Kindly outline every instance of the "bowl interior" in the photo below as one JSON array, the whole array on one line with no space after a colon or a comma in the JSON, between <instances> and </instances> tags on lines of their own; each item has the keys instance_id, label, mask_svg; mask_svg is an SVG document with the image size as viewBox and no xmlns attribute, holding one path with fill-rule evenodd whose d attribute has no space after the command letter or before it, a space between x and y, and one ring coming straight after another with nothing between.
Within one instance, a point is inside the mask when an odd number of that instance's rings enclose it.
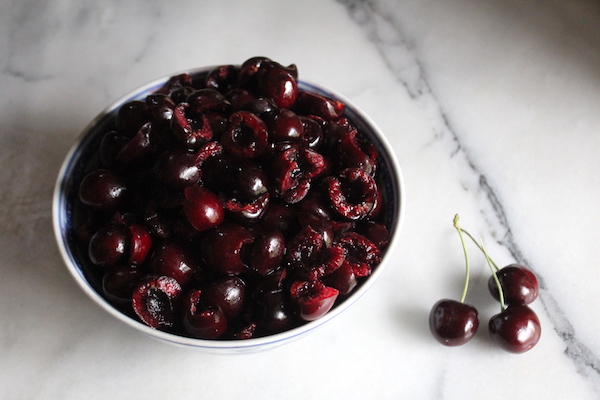
<instances>
[{"instance_id":1,"label":"bowl interior","mask_svg":"<svg viewBox=\"0 0 600 400\"><path fill-rule=\"evenodd\" d=\"M168 77L157 80L132 92L115 102L96 117L82 132L65 158L55 186L53 209L54 230L60 252L71 274L85 293L96 303L116 318L152 337L183 346L219 352L243 352L273 347L302 336L335 317L359 298L373 283L380 274L397 242L403 221L404 209L404 189L401 171L393 151L382 133L372 120L342 95L306 81L299 81L299 88L340 100L346 104L346 115L358 129L360 133L373 143L379 152L378 171L378 181L386 202L385 217L390 234L390 243L381 262L367 279L363 280L351 295L338 304L324 316L319 319L284 332L268 336L244 340L205 340L186 337L153 329L116 309L102 296L101 283L89 271L93 267L75 241L73 229L80 217L76 211L74 201L77 195L78 184L96 159L102 137L114 122L119 107L128 101L145 99L147 95L157 90L167 81ZM198 79L213 68L204 68L186 72Z\"/></svg>"}]
</instances>

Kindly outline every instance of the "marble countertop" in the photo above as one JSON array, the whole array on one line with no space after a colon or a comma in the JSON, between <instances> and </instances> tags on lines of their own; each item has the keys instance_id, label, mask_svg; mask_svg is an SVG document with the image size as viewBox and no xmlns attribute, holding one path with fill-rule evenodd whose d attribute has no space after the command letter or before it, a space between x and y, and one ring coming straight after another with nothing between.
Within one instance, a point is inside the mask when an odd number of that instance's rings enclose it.
<instances>
[{"instance_id":1,"label":"marble countertop","mask_svg":"<svg viewBox=\"0 0 600 400\"><path fill-rule=\"evenodd\" d=\"M600 266L597 258L600 186L600 5L595 0L483 1L398 0L218 1L98 1L52 0L44 2L6 2L0 21L0 146L0 399L112 399L151 398L205 399L502 399L588 399L600 397L600 321L598 317ZM391 262L372 288L351 308L304 339L270 351L248 355L222 356L176 348L141 335L97 307L77 286L61 260L52 231L51 204L53 187L61 162L80 131L103 108L122 95L155 78L197 66L238 63L258 54L299 67L301 76L341 92L369 114L387 136L397 154L406 183L407 207L402 237ZM485 288L490 273L481 257L473 252L471 289L466 300L478 307L482 323L479 334L464 347L450 348L439 345L430 334L427 321L430 308L440 298L461 296L464 263L462 250L451 220L459 212L463 226L485 241L488 250L499 264L524 263L538 274L541 286L540 297L532 306L542 322L542 339L534 349L519 356L502 351L488 339L487 320L500 310Z\"/></svg>"}]
</instances>

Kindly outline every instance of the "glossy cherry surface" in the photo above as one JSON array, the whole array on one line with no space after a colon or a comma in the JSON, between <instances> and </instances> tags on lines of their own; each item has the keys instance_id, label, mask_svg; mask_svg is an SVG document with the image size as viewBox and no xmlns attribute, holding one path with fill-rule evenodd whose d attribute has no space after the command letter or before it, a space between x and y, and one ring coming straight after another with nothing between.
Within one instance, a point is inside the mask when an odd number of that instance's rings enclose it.
<instances>
[{"instance_id":1,"label":"glossy cherry surface","mask_svg":"<svg viewBox=\"0 0 600 400\"><path fill-rule=\"evenodd\" d=\"M535 312L529 307L525 305L509 305L505 310L492 317L489 322L489 331L492 339L505 350L512 353L522 353L531 349L538 343L541 336L541 327L539 319Z\"/></svg>"},{"instance_id":2,"label":"glossy cherry surface","mask_svg":"<svg viewBox=\"0 0 600 400\"><path fill-rule=\"evenodd\" d=\"M196 154L182 149L175 149L167 151L160 155L153 169L157 179L162 183L176 190L180 190L186 187L195 185L199 182L201 175L200 167L196 160Z\"/></svg>"},{"instance_id":3,"label":"glossy cherry surface","mask_svg":"<svg viewBox=\"0 0 600 400\"><path fill-rule=\"evenodd\" d=\"M116 223L108 223L97 231L90 239L88 247L88 255L91 261L96 265L105 266L115 265L125 260L125 258L129 251L130 241L130 233L125 225Z\"/></svg>"},{"instance_id":4,"label":"glossy cherry surface","mask_svg":"<svg viewBox=\"0 0 600 400\"><path fill-rule=\"evenodd\" d=\"M537 277L530 270L523 266L516 264L512 264L499 270L496 274L502 288L504 297L504 301L507 305L514 304L520 304L527 305L531 303L538 297L539 285ZM488 279L488 288L493 297L499 301L499 290L493 276Z\"/></svg>"},{"instance_id":5,"label":"glossy cherry surface","mask_svg":"<svg viewBox=\"0 0 600 400\"><path fill-rule=\"evenodd\" d=\"M286 242L283 234L279 229L256 236L255 237L250 258L250 267L256 272L264 276L268 275L280 267L282 261L286 251Z\"/></svg>"},{"instance_id":6,"label":"glossy cherry surface","mask_svg":"<svg viewBox=\"0 0 600 400\"><path fill-rule=\"evenodd\" d=\"M213 192L203 187L197 186L192 186L185 189L185 200L183 203L183 210L188 220L194 228L201 232L220 225L224 221L225 215L222 202Z\"/></svg>"},{"instance_id":7,"label":"glossy cherry surface","mask_svg":"<svg viewBox=\"0 0 600 400\"><path fill-rule=\"evenodd\" d=\"M211 305L215 308L221 309L225 317L229 321L234 321L244 309L246 302L246 283L240 277L232 276L216 280L202 287L202 294L204 298L204 302Z\"/></svg>"},{"instance_id":8,"label":"glossy cherry surface","mask_svg":"<svg viewBox=\"0 0 600 400\"><path fill-rule=\"evenodd\" d=\"M193 254L188 247L177 241L173 240L167 240L157 245L150 260L150 268L154 274L168 276L174 278L180 285L185 286L200 267L198 262Z\"/></svg>"},{"instance_id":9,"label":"glossy cherry surface","mask_svg":"<svg viewBox=\"0 0 600 400\"><path fill-rule=\"evenodd\" d=\"M116 172L106 169L98 169L87 174L81 183L79 189L79 195L81 202L94 208L102 210L114 210L122 203L127 192L127 188L124 180Z\"/></svg>"},{"instance_id":10,"label":"glossy cherry surface","mask_svg":"<svg viewBox=\"0 0 600 400\"><path fill-rule=\"evenodd\" d=\"M437 302L432 308L429 318L429 327L435 339L442 344L448 346L457 346L462 345L471 340L478 330L479 325L478 312L473 306L453 300L445 299Z\"/></svg>"}]
</instances>

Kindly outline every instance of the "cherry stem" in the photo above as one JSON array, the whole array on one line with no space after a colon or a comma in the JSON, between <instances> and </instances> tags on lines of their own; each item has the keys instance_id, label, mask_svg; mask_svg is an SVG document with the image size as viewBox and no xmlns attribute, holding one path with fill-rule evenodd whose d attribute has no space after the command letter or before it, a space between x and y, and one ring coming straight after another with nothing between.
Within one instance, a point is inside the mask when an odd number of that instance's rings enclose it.
<instances>
[{"instance_id":1,"label":"cherry stem","mask_svg":"<svg viewBox=\"0 0 600 400\"><path fill-rule=\"evenodd\" d=\"M467 250L465 242L463 235L463 230L458 226L459 216L460 215L456 214L453 221L453 224L459 234L464 254L465 257L466 271L465 283L460 301L460 303L464 303L467 293L469 284L470 270L470 264Z\"/></svg>"},{"instance_id":2,"label":"cherry stem","mask_svg":"<svg viewBox=\"0 0 600 400\"><path fill-rule=\"evenodd\" d=\"M489 261L487 262L491 263L491 265L495 271L499 271L500 269L494 261L487 254L482 244L481 246L474 237L467 231L461 228L460 228L475 244L486 256L486 257Z\"/></svg>"},{"instance_id":3,"label":"cherry stem","mask_svg":"<svg viewBox=\"0 0 600 400\"><path fill-rule=\"evenodd\" d=\"M487 262L489 266L492 273L493 278L498 289L499 295L499 299L501 307L501 311L505 311L505 304L502 286L501 285L496 272L494 269L495 267L497 271L497 266L493 262L485 249L483 244L483 240L481 240L480 248L485 256Z\"/></svg>"}]
</instances>

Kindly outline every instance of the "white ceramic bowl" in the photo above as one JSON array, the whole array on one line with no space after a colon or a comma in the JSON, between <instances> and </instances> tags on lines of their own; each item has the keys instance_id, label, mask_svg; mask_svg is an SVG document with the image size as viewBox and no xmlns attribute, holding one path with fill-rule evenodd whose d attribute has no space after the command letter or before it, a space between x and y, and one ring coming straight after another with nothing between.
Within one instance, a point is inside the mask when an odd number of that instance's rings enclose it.
<instances>
[{"instance_id":1,"label":"white ceramic bowl","mask_svg":"<svg viewBox=\"0 0 600 400\"><path fill-rule=\"evenodd\" d=\"M345 116L349 118L364 136L374 144L379 152L378 178L385 196L387 225L390 233L390 242L381 262L373 271L371 275L363 280L353 293L321 318L281 333L244 340L207 340L181 336L154 329L124 314L111 305L94 286L85 272L84 266L90 262L77 251L72 233L74 198L77 192L77 183L81 181L86 165L96 152L107 125L115 118L116 113L122 104L134 100L143 100L149 94L159 89L171 75L156 80L133 91L113 103L92 120L79 136L65 158L55 185L53 204L53 222L58 247L69 271L83 291L98 305L114 317L144 334L160 340L181 346L218 353L240 353L268 349L284 344L302 337L334 318L353 304L369 289L382 272L389 260L391 251L397 244L404 216L405 194L403 179L397 159L385 136L371 119L348 99L341 95L322 86L301 80L298 85L302 89L342 101L346 104ZM214 67L206 67L184 72L194 76L205 74Z\"/></svg>"}]
</instances>

